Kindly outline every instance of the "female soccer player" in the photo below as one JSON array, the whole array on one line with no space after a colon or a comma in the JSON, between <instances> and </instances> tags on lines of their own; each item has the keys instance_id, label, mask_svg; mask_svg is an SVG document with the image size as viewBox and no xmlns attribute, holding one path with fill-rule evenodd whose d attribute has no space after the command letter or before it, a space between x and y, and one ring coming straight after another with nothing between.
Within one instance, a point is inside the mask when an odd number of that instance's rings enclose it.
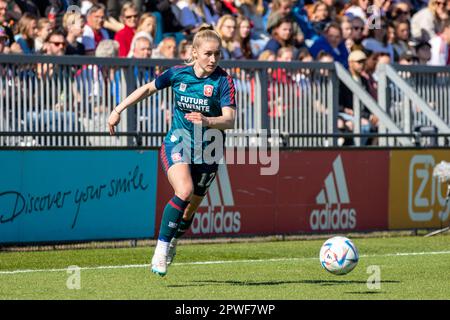
<instances>
[{"instance_id":1,"label":"female soccer player","mask_svg":"<svg viewBox=\"0 0 450 320\"><path fill-rule=\"evenodd\" d=\"M113 109L108 120L111 135L115 134L115 126L120 122L120 112L162 89L171 86L174 93L174 108L172 126L165 138L160 151L161 161L170 183L174 191L174 195L168 202L164 210L160 228L158 240L152 260L152 271L162 276L166 275L168 266L172 261L175 254L177 239L188 230L193 220L193 216L206 193L209 186L214 179L218 168L218 161L213 162L205 158L206 151L211 149L214 141L198 141L198 131L203 138L208 134L207 130L217 138L219 133L219 141L224 141L224 130L233 128L235 120L235 88L231 77L218 65L221 49L221 39L211 26L202 26L194 38L191 59L186 65L173 67L167 70L151 82L137 89ZM222 142L219 149L214 152L223 152L224 142ZM198 147L202 152L199 158Z\"/></svg>"}]
</instances>

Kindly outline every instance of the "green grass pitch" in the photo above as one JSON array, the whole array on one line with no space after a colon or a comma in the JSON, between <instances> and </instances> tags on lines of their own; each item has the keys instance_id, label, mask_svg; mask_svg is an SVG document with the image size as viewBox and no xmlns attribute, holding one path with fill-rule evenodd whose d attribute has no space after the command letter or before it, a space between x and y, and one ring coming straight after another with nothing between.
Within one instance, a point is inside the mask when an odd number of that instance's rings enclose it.
<instances>
[{"instance_id":1,"label":"green grass pitch","mask_svg":"<svg viewBox=\"0 0 450 320\"><path fill-rule=\"evenodd\" d=\"M180 244L175 262L169 269L168 275L162 278L150 272L148 264L154 247L110 249L86 249L31 252L0 252L0 299L175 299L180 300L203 299L450 299L450 235L443 235L429 238L417 237L353 238L361 257L358 265L349 275L337 276L327 273L319 264L318 253L323 240L222 243L218 244ZM67 273L67 266L80 266L80 289L68 289L67 283L72 274ZM376 266L380 272L380 288L371 288L366 285L371 274L369 266Z\"/></svg>"}]
</instances>

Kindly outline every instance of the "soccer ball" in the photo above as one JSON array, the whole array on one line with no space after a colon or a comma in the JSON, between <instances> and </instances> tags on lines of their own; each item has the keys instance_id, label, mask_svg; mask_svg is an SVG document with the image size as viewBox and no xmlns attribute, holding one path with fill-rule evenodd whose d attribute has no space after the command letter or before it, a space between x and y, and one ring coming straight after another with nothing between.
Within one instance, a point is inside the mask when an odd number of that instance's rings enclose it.
<instances>
[{"instance_id":1,"label":"soccer ball","mask_svg":"<svg viewBox=\"0 0 450 320\"><path fill-rule=\"evenodd\" d=\"M344 275L348 273L353 270L356 266L359 259L359 255L356 247L351 240L345 237L336 236L327 240L322 246L320 252L320 261L323 268L329 272L336 275Z\"/></svg>"}]
</instances>

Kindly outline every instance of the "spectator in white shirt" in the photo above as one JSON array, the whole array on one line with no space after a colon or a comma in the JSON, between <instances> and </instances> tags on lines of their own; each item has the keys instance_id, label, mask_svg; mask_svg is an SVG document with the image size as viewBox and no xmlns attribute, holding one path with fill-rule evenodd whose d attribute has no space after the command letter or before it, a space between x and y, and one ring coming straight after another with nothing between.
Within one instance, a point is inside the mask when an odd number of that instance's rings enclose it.
<instances>
[{"instance_id":1,"label":"spectator in white shirt","mask_svg":"<svg viewBox=\"0 0 450 320\"><path fill-rule=\"evenodd\" d=\"M430 41L431 47L431 58L428 64L430 65L441 66L450 65L450 58L449 54L450 44L450 20L447 20L444 25L443 31L439 34L434 36Z\"/></svg>"}]
</instances>

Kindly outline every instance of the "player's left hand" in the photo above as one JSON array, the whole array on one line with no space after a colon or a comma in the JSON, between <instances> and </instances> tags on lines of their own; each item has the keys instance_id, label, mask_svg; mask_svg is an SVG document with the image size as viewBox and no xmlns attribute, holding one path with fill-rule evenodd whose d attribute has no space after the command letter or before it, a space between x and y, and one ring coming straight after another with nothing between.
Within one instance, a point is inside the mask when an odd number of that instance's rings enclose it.
<instances>
[{"instance_id":1,"label":"player's left hand","mask_svg":"<svg viewBox=\"0 0 450 320\"><path fill-rule=\"evenodd\" d=\"M207 118L202 113L196 112L193 112L185 114L185 119L186 119L197 125L202 125L203 127L208 126L209 122Z\"/></svg>"}]
</instances>

